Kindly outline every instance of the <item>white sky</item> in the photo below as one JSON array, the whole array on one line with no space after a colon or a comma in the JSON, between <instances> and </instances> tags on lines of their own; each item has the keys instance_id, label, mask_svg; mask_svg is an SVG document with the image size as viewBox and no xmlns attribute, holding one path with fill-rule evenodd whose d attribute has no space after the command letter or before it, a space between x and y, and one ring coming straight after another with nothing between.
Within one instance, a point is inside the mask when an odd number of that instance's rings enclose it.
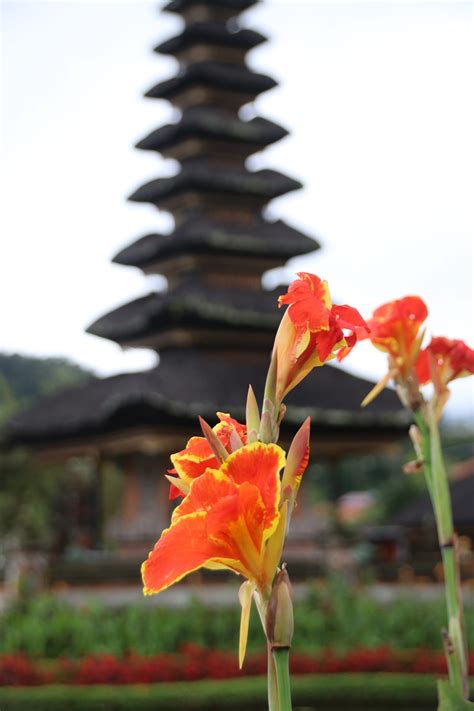
<instances>
[{"instance_id":1,"label":"white sky","mask_svg":"<svg viewBox=\"0 0 474 711\"><path fill-rule=\"evenodd\" d=\"M366 316L381 302L418 292L430 305L430 332L472 341L473 211L473 99L472 4L460 2L270 0L247 12L244 22L272 39L249 55L252 68L273 75L281 85L257 100L258 113L291 129L291 136L251 159L250 166L274 168L303 181L306 189L273 202L268 213L319 237L324 248L314 256L295 260L287 271L287 281L298 268L313 271L329 281L335 300L352 304ZM180 21L175 16L157 13L157 2L101 0L3 0L2 134L3 198L0 273L1 322L0 350L38 355L65 355L103 375L148 367L155 357L146 351L122 351L116 344L85 334L83 329L101 314L152 289L158 282L133 269L110 265L110 258L123 246L147 232L171 227L169 216L151 207L126 202L124 198L145 181L175 171L174 163L132 148L136 141L173 116L166 102L141 99L142 92L175 72L174 60L151 53L152 46L178 32ZM385 371L385 359L363 343L345 364L350 371L376 379ZM467 417L474 414L472 382L454 383L450 415Z\"/></svg>"}]
</instances>

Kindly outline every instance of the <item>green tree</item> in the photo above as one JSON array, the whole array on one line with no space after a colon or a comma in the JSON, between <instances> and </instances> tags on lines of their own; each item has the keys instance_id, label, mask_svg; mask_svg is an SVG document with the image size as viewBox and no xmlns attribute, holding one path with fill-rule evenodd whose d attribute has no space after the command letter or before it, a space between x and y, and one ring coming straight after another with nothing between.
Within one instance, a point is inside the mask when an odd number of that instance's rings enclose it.
<instances>
[{"instance_id":1,"label":"green tree","mask_svg":"<svg viewBox=\"0 0 474 711\"><path fill-rule=\"evenodd\" d=\"M0 455L0 467L2 475L0 494L0 537L5 543L14 542L22 547L35 549L49 547L52 541L52 532L54 524L52 502L56 494L62 471L57 467L37 464L24 450L18 448Z\"/></svg>"},{"instance_id":2,"label":"green tree","mask_svg":"<svg viewBox=\"0 0 474 711\"><path fill-rule=\"evenodd\" d=\"M61 467L48 465L39 462L22 449L0 451L0 539L6 545L10 540L29 548L40 548L49 547L53 541L54 519L54 503L63 473ZM42 398L67 387L84 384L95 377L91 373L63 358L38 358L16 354L0 353L0 425L4 425L18 410L31 405Z\"/></svg>"},{"instance_id":3,"label":"green tree","mask_svg":"<svg viewBox=\"0 0 474 711\"><path fill-rule=\"evenodd\" d=\"M24 407L31 405L40 399L68 387L86 383L95 378L91 372L63 358L40 358L15 354L0 353L0 424L6 422L15 412Z\"/></svg>"}]
</instances>

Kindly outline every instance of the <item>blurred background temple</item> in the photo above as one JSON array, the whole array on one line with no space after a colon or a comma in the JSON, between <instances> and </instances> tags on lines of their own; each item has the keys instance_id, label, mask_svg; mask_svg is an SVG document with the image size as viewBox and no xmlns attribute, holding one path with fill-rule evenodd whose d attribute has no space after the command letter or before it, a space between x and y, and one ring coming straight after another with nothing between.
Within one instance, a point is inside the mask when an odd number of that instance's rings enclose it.
<instances>
[{"instance_id":1,"label":"blurred background temple","mask_svg":"<svg viewBox=\"0 0 474 711\"><path fill-rule=\"evenodd\" d=\"M171 101L179 116L175 123L159 127L137 144L137 149L156 152L180 163L175 176L157 178L134 191L129 200L149 203L172 214L175 226L172 234L146 234L119 252L113 262L167 278L168 290L149 293L104 315L87 329L90 334L116 342L124 348L149 348L159 353L159 364L150 370L93 380L63 391L12 417L5 431L7 445L31 448L38 462L58 462L65 472L65 486L56 500L57 522L51 580L71 583L105 581L138 583L138 566L169 519L168 484L164 476L170 466L169 454L183 448L188 438L198 433L198 414L214 425L217 409L243 420L247 384L251 383L260 399L273 338L282 313L277 310L277 297L284 289L262 290L261 275L294 257L319 249L319 243L282 221L270 222L264 216L268 202L302 186L298 181L272 169L248 171L247 158L288 135L286 129L247 110L256 97L277 85L272 78L247 68L246 53L267 40L263 35L241 25L237 16L256 0L174 0L163 8L184 18L182 32L155 48L156 53L175 56L180 66L175 75L148 90L147 98ZM392 390L383 392L368 410L360 410L360 402L373 384L331 366L317 369L289 399L281 439L286 443L308 414L313 421L313 458L333 501L353 488L356 493L340 502L342 520L371 504L358 490L374 483L363 472L357 482L357 461L370 455L374 464L380 454L393 453L406 433L408 420ZM286 554L300 577L318 572L322 566L321 534L326 525L324 506L315 507L315 466L306 475ZM400 540L399 519L388 529L373 528L368 534L367 542L391 563L406 555L406 542ZM350 456L355 476L345 480L335 474Z\"/></svg>"}]
</instances>

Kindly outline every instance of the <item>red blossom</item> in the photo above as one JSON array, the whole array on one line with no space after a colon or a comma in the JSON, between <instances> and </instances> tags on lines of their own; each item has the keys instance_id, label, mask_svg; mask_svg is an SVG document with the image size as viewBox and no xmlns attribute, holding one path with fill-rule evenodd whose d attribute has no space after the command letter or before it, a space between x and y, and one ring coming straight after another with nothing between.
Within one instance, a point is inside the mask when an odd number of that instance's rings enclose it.
<instances>
[{"instance_id":1,"label":"red blossom","mask_svg":"<svg viewBox=\"0 0 474 711\"><path fill-rule=\"evenodd\" d=\"M368 335L360 334L360 339L368 337L377 348L388 353L390 361L390 367L396 369L402 376L406 376L412 367L418 354L421 342L419 331L428 314L428 310L422 299L417 296L408 296L389 302L379 307L374 311L373 316L367 323L370 330Z\"/></svg>"},{"instance_id":2,"label":"red blossom","mask_svg":"<svg viewBox=\"0 0 474 711\"><path fill-rule=\"evenodd\" d=\"M336 356L340 360L346 356L354 346L360 333L368 332L367 325L357 310L349 305L332 305L327 283L315 275L299 271L298 278L289 286L287 294L279 297L279 307L287 304L288 308L283 317L276 335L273 356L277 360L276 391L276 400L280 401L315 367L320 366Z\"/></svg>"},{"instance_id":3,"label":"red blossom","mask_svg":"<svg viewBox=\"0 0 474 711\"><path fill-rule=\"evenodd\" d=\"M439 396L446 390L448 383L457 378L467 376L474 373L474 350L468 347L462 340L456 339L452 340L444 337L434 337L428 346L420 352L415 366L418 379L422 386L432 381Z\"/></svg>"}]
</instances>

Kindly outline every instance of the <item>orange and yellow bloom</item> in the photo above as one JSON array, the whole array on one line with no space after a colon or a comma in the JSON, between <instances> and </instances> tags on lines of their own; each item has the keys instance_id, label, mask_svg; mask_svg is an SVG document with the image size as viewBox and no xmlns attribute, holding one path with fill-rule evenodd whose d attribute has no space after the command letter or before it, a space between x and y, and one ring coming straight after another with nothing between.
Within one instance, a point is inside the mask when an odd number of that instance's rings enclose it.
<instances>
[{"instance_id":1,"label":"orange and yellow bloom","mask_svg":"<svg viewBox=\"0 0 474 711\"><path fill-rule=\"evenodd\" d=\"M368 332L367 324L355 308L345 305L336 305L332 304L327 282L312 274L300 272L297 279L290 285L287 294L279 297L279 306L288 305L279 327L275 340L273 356L277 363L276 386L276 401L280 402L313 368L321 365L337 356L339 361L348 354L355 344L361 332Z\"/></svg>"},{"instance_id":2,"label":"orange and yellow bloom","mask_svg":"<svg viewBox=\"0 0 474 711\"><path fill-rule=\"evenodd\" d=\"M209 467L192 481L188 493L172 515L171 526L164 531L142 568L145 593L158 593L179 580L187 574L203 566L224 567L242 575L263 592L270 586L278 564L284 537L284 520L288 501L294 500L309 459L309 417L298 432L290 449L287 463L284 450L277 445L258 442L242 446L227 457L218 468ZM278 545L272 540L276 536Z\"/></svg>"},{"instance_id":3,"label":"orange and yellow bloom","mask_svg":"<svg viewBox=\"0 0 474 711\"><path fill-rule=\"evenodd\" d=\"M239 652L239 660L242 665L245 652L251 603L254 591L261 615L271 595L273 581L278 570L287 527L298 489L309 458L309 417L305 420L291 444L287 461L284 450L277 445L258 442L246 443L246 429L228 415L217 413L221 421L213 430L202 421L205 438L192 438L185 449L171 457L179 476L171 480L178 482L183 500L173 513L170 527L164 531L142 567L144 594L159 593L201 567L228 569L246 578L239 593L242 610Z\"/></svg>"},{"instance_id":4,"label":"orange and yellow bloom","mask_svg":"<svg viewBox=\"0 0 474 711\"><path fill-rule=\"evenodd\" d=\"M266 559L267 543L277 529L280 519L280 472L285 464L285 454L281 448L273 444L266 445L258 442L243 447L232 453L218 469L210 468L192 482L189 493L173 513L170 528L165 530L142 567L144 592L148 594L160 592L189 573L203 566L224 567L240 574L254 583L262 592L270 586L279 560L269 565Z\"/></svg>"}]
</instances>

